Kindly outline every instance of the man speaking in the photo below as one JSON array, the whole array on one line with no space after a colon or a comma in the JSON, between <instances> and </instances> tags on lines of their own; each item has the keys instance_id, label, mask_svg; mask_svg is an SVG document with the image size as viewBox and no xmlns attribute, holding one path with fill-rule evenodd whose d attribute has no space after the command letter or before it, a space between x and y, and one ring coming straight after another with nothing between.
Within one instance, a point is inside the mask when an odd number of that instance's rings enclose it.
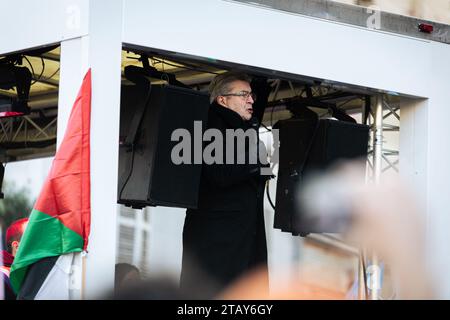
<instances>
[{"instance_id":1,"label":"man speaking","mask_svg":"<svg viewBox=\"0 0 450 320\"><path fill-rule=\"evenodd\" d=\"M215 290L221 290L245 272L256 267L267 268L267 253L263 206L265 183L268 177L260 172L268 162L260 159L259 154L266 154L264 145L259 142L257 131L259 124L254 114L253 105L256 99L250 84L251 80L247 75L239 72L229 72L216 76L210 85L210 105L207 128L220 131L224 143L222 156L213 158L222 160L209 164L203 159L198 209L187 209L183 233L183 256L181 278L181 287L188 290L197 288L209 279L215 286ZM252 133L256 140L247 142L244 147L229 137L230 129L235 132L235 137L239 140L241 132Z\"/></svg>"}]
</instances>

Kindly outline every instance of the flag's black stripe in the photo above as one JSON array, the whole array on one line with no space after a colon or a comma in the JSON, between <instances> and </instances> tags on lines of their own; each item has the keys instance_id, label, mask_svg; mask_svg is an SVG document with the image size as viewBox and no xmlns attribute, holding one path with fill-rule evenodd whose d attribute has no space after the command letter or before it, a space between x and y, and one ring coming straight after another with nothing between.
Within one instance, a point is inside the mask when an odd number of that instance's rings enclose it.
<instances>
[{"instance_id":1,"label":"flag's black stripe","mask_svg":"<svg viewBox=\"0 0 450 320\"><path fill-rule=\"evenodd\" d=\"M23 283L19 293L16 298L19 300L33 300L50 272L54 266L59 257L58 255L54 257L44 258L36 262L29 267L27 272Z\"/></svg>"}]
</instances>

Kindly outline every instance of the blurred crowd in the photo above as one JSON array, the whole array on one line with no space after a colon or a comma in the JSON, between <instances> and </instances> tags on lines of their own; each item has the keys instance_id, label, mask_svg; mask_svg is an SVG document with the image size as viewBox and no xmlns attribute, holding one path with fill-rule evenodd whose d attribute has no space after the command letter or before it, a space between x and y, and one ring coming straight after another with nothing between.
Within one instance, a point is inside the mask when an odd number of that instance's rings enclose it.
<instances>
[{"instance_id":1,"label":"blurred crowd","mask_svg":"<svg viewBox=\"0 0 450 320\"><path fill-rule=\"evenodd\" d=\"M328 194L327 200L335 205L318 205L314 207L318 212L312 212L325 220L338 212L350 222L343 236L346 242L354 246L376 254L379 260L388 267L395 293L395 299L431 299L436 298L433 282L426 257L425 216L420 203L412 190L397 176L384 175L381 184L367 183L361 173L361 163L352 163L343 165L322 176L318 176L313 185L306 187ZM125 299L254 299L341 299L354 299L358 297L346 295L316 285L313 278L322 276L320 274L312 275L312 278L290 278L289 273L279 274L271 278L271 291L265 290L267 270L256 268L243 276L218 294L214 289L214 282L208 282L206 276L199 273L197 286L182 291L178 289L176 280L164 277L143 282L133 282L128 286L124 281L116 280L120 284L120 290L116 291L116 298ZM330 192L331 188L345 192ZM346 203L345 208L341 206L343 199Z\"/></svg>"}]
</instances>

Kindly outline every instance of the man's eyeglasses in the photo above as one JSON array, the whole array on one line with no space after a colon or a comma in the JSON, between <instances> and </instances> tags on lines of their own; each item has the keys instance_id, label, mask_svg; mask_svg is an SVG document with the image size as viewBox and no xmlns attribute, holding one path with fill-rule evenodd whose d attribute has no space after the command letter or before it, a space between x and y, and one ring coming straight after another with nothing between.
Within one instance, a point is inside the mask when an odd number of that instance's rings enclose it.
<instances>
[{"instance_id":1,"label":"man's eyeglasses","mask_svg":"<svg viewBox=\"0 0 450 320\"><path fill-rule=\"evenodd\" d=\"M242 91L238 93L234 93L224 94L221 96L235 96L245 98L243 99L248 100L250 96L254 102L255 100L256 102L256 94L252 92L244 91Z\"/></svg>"}]
</instances>

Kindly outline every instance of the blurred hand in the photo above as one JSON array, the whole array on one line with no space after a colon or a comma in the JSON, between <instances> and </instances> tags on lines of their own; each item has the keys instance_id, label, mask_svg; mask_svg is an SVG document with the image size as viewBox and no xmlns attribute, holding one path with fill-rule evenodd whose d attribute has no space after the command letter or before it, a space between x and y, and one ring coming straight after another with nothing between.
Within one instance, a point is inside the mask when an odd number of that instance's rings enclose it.
<instances>
[{"instance_id":1,"label":"blurred hand","mask_svg":"<svg viewBox=\"0 0 450 320\"><path fill-rule=\"evenodd\" d=\"M418 198L398 176L383 174L380 184L366 183L361 168L361 163L346 163L327 175L319 178L320 184L312 187L317 193L322 192L323 196L308 195L313 198L328 197L325 204L317 205L322 219L326 219L327 211L331 214L349 214L351 223L345 235L347 241L357 247L376 253L391 269L398 291L398 296L406 299L427 298L431 297L429 279L426 269L425 248L426 244L425 233L426 228L425 213L420 208Z\"/></svg>"}]
</instances>

